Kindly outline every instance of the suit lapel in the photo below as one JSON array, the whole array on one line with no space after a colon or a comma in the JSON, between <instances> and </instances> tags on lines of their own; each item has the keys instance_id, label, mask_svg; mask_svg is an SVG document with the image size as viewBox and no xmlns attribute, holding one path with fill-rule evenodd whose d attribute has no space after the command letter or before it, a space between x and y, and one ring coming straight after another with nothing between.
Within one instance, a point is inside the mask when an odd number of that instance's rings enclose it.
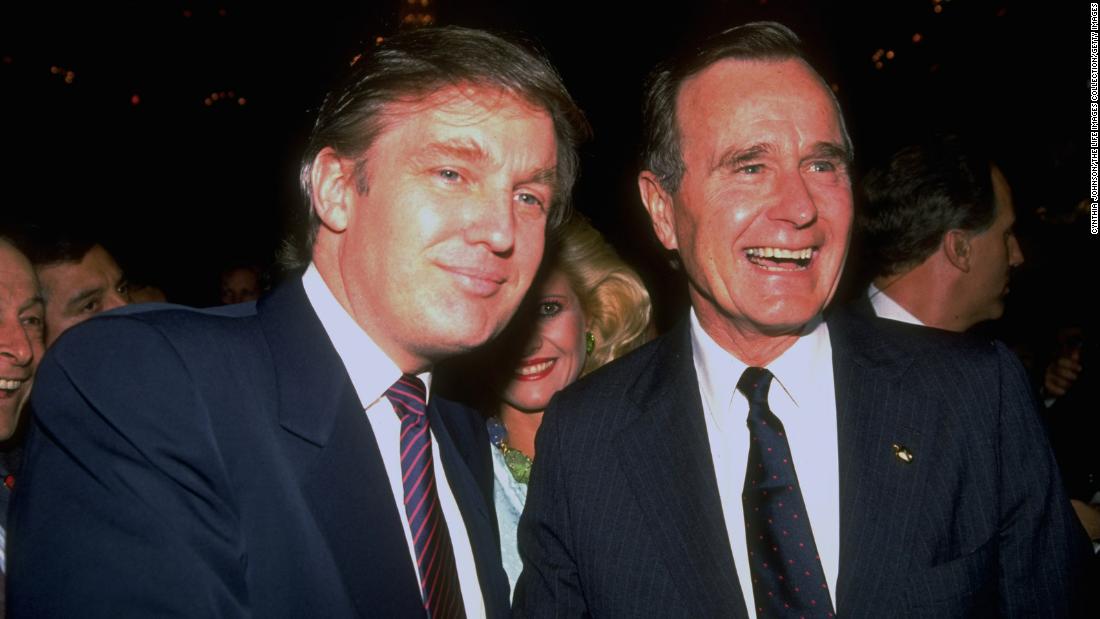
<instances>
[{"instance_id":1,"label":"suit lapel","mask_svg":"<svg viewBox=\"0 0 1100 619\"><path fill-rule=\"evenodd\" d=\"M466 414L459 406L433 396L428 411L433 434L438 444L447 479L463 518L472 548L487 616L492 617L504 617L509 615L508 598L508 581L501 562L499 540L495 527L495 516L472 471L476 463L476 454L470 450L481 448L487 452L489 448L488 440L475 444L470 440L457 441L451 434L449 421L454 421L453 417Z\"/></svg>"},{"instance_id":2,"label":"suit lapel","mask_svg":"<svg viewBox=\"0 0 1100 619\"><path fill-rule=\"evenodd\" d=\"M645 516L649 521L651 534L657 542L669 573L683 593L683 598L699 605L693 612L702 616L746 616L745 603L735 571L718 491L693 361L688 324L685 320L679 327L663 339L651 365L639 378L630 392L637 414L616 444L622 467Z\"/></svg>"},{"instance_id":3,"label":"suit lapel","mask_svg":"<svg viewBox=\"0 0 1100 619\"><path fill-rule=\"evenodd\" d=\"M837 610L844 615L873 615L876 597L865 592L880 591L901 577L907 563L898 554L913 546L916 516L922 508L918 493L928 462L920 456L932 453L914 416L918 406L903 388L912 358L901 353L880 332L876 321L842 308L829 318L830 339L832 344L837 408L840 487L840 560L836 597ZM913 455L913 462L907 462L896 454L895 445Z\"/></svg>"},{"instance_id":4,"label":"suit lapel","mask_svg":"<svg viewBox=\"0 0 1100 619\"><path fill-rule=\"evenodd\" d=\"M271 351L278 386L279 406L277 417L282 428L286 455L299 476L301 490L360 616L414 616L423 612L417 577L413 570L399 516L374 436L342 363L306 297L300 281L293 281L260 302L257 312Z\"/></svg>"}]
</instances>

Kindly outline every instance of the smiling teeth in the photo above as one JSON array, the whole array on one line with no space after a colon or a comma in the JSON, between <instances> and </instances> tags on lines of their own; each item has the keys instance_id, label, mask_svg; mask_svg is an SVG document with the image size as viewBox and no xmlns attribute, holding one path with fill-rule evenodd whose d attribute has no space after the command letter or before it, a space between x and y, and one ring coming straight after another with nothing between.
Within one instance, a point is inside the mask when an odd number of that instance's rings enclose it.
<instances>
[{"instance_id":1,"label":"smiling teeth","mask_svg":"<svg viewBox=\"0 0 1100 619\"><path fill-rule=\"evenodd\" d=\"M527 376L534 375L542 372L550 368L554 364L555 360L550 360L533 365L523 367L518 370L518 375Z\"/></svg>"},{"instance_id":2,"label":"smiling teeth","mask_svg":"<svg viewBox=\"0 0 1100 619\"><path fill-rule=\"evenodd\" d=\"M10 391L15 390L22 386L25 381L21 380L7 379L0 379L0 390Z\"/></svg>"},{"instance_id":3,"label":"smiling teeth","mask_svg":"<svg viewBox=\"0 0 1100 619\"><path fill-rule=\"evenodd\" d=\"M746 254L751 257L787 259L806 260L811 259L813 252L813 248L807 248L795 250L784 249L784 248L763 247L759 248L750 248L745 250Z\"/></svg>"}]
</instances>

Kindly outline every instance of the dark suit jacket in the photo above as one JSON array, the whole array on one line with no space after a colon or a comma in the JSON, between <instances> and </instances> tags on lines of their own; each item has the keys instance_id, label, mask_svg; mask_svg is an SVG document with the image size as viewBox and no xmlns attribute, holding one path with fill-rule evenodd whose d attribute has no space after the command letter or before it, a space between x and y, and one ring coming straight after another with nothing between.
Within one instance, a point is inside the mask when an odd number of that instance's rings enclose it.
<instances>
[{"instance_id":1,"label":"dark suit jacket","mask_svg":"<svg viewBox=\"0 0 1100 619\"><path fill-rule=\"evenodd\" d=\"M829 319L837 401L841 516L839 573L835 601L841 617L1065 616L1070 613L1071 574L1088 549L1064 495L1023 372L1015 358L1002 345L842 312ZM526 568L517 586L514 609L522 616L575 616L746 617L746 612L725 529L694 366L687 322L680 328L561 393L547 410L537 441L537 455L519 535ZM909 464L894 456L892 443L906 446L915 457Z\"/></svg>"},{"instance_id":2,"label":"dark suit jacket","mask_svg":"<svg viewBox=\"0 0 1100 619\"><path fill-rule=\"evenodd\" d=\"M254 306L215 311L172 309L94 319L66 333L43 360L32 397L37 417L27 447L27 462L13 504L9 558L9 608L13 617L424 617L419 588L383 464L367 419L344 367L298 282L294 281ZM449 480L467 526L489 617L508 615L508 584L501 565L490 491L477 483L490 465L483 425L457 406L433 397L428 413Z\"/></svg>"}]
</instances>

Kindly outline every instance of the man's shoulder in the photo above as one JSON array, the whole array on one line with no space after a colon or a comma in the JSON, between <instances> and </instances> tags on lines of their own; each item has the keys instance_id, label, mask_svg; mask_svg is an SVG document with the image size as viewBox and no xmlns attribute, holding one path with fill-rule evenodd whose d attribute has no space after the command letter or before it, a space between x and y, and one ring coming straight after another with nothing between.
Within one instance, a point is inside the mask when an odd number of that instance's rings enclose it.
<instances>
[{"instance_id":1,"label":"man's shoulder","mask_svg":"<svg viewBox=\"0 0 1100 619\"><path fill-rule=\"evenodd\" d=\"M833 348L835 377L848 386L873 382L892 386L906 400L931 403L927 410L961 420L976 429L994 427L1006 407L1029 414L1034 412L1035 404L1023 367L1016 355L1001 342L987 337L952 332L875 317L834 311L829 317L830 338Z\"/></svg>"},{"instance_id":2,"label":"man's shoulder","mask_svg":"<svg viewBox=\"0 0 1100 619\"><path fill-rule=\"evenodd\" d=\"M913 361L935 361L958 360L968 362L979 362L984 359L992 361L998 357L998 348L1003 348L1003 344L989 338L963 333L959 333L878 317L854 305L836 307L828 313L827 319L832 345L842 354L873 363L886 360Z\"/></svg>"},{"instance_id":3,"label":"man's shoulder","mask_svg":"<svg viewBox=\"0 0 1100 619\"><path fill-rule=\"evenodd\" d=\"M683 352L690 358L690 347L681 347L684 331L679 327L674 330L658 337L635 350L595 370L575 383L569 388L591 391L616 391L620 392L631 389L639 380L648 376L653 372L655 364L673 361Z\"/></svg>"},{"instance_id":4,"label":"man's shoulder","mask_svg":"<svg viewBox=\"0 0 1100 619\"><path fill-rule=\"evenodd\" d=\"M689 367L693 377L693 370L690 345L687 339L687 328L685 323L632 352L595 370L557 394L551 404L555 415L566 417L585 427L594 423L604 429L618 427L629 422L641 404L654 393L656 386L667 381L679 381L686 377L684 370Z\"/></svg>"},{"instance_id":5,"label":"man's shoulder","mask_svg":"<svg viewBox=\"0 0 1100 619\"><path fill-rule=\"evenodd\" d=\"M54 343L41 362L32 399L37 420L48 425L68 424L85 405L91 407L120 427L149 429L158 425L190 428L205 423L199 410L232 409L238 412L248 407L258 411L269 405L278 392L272 354L257 320L255 308L242 307L206 309L163 305L101 314L69 329ZM241 418L245 416L221 415L222 419Z\"/></svg>"},{"instance_id":6,"label":"man's shoulder","mask_svg":"<svg viewBox=\"0 0 1100 619\"><path fill-rule=\"evenodd\" d=\"M158 303L127 307L103 313L73 327L60 336L50 351L52 356L86 355L89 351L100 355L105 352L122 355L135 348L134 343L160 340L174 348L186 348L199 345L208 354L231 346L236 342L247 341L256 326L255 303L205 309Z\"/></svg>"}]
</instances>

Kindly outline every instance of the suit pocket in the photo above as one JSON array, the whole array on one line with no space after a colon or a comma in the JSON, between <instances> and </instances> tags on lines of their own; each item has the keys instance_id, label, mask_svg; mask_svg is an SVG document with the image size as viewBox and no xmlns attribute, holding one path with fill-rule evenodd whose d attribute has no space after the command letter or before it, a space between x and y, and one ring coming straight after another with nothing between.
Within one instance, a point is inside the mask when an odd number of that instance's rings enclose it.
<instances>
[{"instance_id":1,"label":"suit pocket","mask_svg":"<svg viewBox=\"0 0 1100 619\"><path fill-rule=\"evenodd\" d=\"M975 551L941 564L915 572L908 579L903 597L904 608L916 616L955 617L968 617L995 616L997 611L996 586L996 536L983 544Z\"/></svg>"}]
</instances>

